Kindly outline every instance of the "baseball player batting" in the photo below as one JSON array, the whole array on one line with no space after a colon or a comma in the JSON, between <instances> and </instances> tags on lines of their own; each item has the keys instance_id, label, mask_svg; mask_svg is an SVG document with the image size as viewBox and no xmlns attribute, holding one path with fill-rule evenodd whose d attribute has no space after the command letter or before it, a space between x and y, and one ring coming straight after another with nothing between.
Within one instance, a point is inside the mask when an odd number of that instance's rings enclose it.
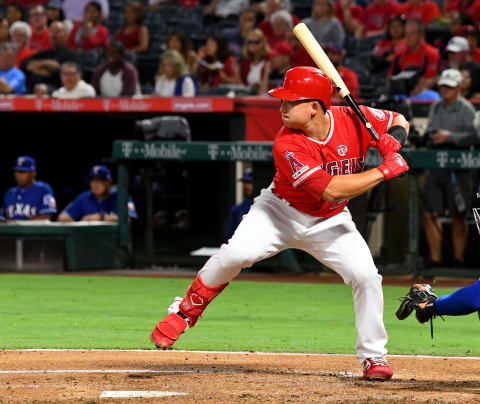
<instances>
[{"instance_id":1,"label":"baseball player batting","mask_svg":"<svg viewBox=\"0 0 480 404\"><path fill-rule=\"evenodd\" d=\"M177 297L168 310L168 315L152 331L151 340L158 348L169 349L188 327L192 328L209 303L244 269L287 248L297 248L305 251L339 274L347 285L352 285L358 337L356 348L365 378L390 379L393 373L385 358L387 337L383 322L383 296L380 276L365 241L357 230L347 207L349 199L362 194L382 182L398 176L408 170L407 164L398 153L401 144L387 133L393 130L408 133L408 123L402 115L390 111L360 107L380 136L378 143L372 140L368 131L350 107L331 107L332 81L319 69L311 67L296 67L287 71L281 88L272 89L269 94L282 100L280 110L283 124L274 141L273 153L276 172L272 184L259 195L230 240L221 246L220 252L209 259L200 271L183 298ZM384 160L379 167L363 172L367 148L375 146Z\"/></svg>"}]
</instances>

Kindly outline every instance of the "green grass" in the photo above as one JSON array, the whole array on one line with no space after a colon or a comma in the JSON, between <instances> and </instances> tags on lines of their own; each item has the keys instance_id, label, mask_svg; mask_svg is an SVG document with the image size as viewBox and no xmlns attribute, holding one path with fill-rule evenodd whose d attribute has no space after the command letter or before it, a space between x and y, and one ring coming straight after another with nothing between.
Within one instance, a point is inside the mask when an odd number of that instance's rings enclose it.
<instances>
[{"instance_id":1,"label":"green grass","mask_svg":"<svg viewBox=\"0 0 480 404\"><path fill-rule=\"evenodd\" d=\"M80 276L18 275L0 275L0 349L25 348L152 348L149 338L152 328L166 313L166 309L176 295L183 296L191 280L175 279ZM234 281L209 307L195 328L186 332L175 345L176 349L202 350L341 353L354 353L356 338L351 290L349 286L339 285L273 283ZM399 303L395 298L404 294L408 288L385 286L385 323L389 336L388 350L393 354L461 355L480 356L478 333L480 326L477 316L447 317L446 323L439 319L435 320L435 339L431 340L429 325L418 325L413 315L405 321L398 321L394 315ZM452 290L439 289L441 295Z\"/></svg>"}]
</instances>

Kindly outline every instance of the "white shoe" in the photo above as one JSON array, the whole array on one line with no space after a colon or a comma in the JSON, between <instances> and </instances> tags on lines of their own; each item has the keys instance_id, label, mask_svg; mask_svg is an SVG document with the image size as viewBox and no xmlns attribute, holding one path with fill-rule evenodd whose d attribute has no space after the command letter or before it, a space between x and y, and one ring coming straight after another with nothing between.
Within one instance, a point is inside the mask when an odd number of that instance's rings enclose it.
<instances>
[{"instance_id":1,"label":"white shoe","mask_svg":"<svg viewBox=\"0 0 480 404\"><path fill-rule=\"evenodd\" d=\"M176 296L174 301L168 308L167 310L168 314L175 313L175 314L179 312L179 306L183 298Z\"/></svg>"}]
</instances>

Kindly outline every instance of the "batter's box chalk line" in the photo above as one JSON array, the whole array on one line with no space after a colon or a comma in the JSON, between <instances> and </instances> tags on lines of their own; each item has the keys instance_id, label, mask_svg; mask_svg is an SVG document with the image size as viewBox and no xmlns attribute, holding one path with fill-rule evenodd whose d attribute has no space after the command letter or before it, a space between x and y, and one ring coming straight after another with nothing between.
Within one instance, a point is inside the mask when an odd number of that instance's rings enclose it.
<instances>
[{"instance_id":1,"label":"batter's box chalk line","mask_svg":"<svg viewBox=\"0 0 480 404\"><path fill-rule=\"evenodd\" d=\"M188 394L184 392L164 391L103 391L100 396L100 398L156 398L163 397L180 396L184 396Z\"/></svg>"}]
</instances>

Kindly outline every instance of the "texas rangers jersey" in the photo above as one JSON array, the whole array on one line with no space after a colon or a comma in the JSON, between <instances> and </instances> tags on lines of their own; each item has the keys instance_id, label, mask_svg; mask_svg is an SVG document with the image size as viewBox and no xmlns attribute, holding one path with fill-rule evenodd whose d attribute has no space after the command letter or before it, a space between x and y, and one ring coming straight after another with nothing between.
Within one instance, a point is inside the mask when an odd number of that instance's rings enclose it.
<instances>
[{"instance_id":1,"label":"texas rangers jersey","mask_svg":"<svg viewBox=\"0 0 480 404\"><path fill-rule=\"evenodd\" d=\"M298 210L311 216L326 217L331 217L341 212L347 204L348 200L329 202L314 196L308 189L315 182L316 195L322 195L334 175L344 175L358 173L363 170L371 136L350 107L342 107L334 106L326 112L330 118L330 129L326 138L322 141L315 140L306 136L300 131L282 127L275 139L273 149L274 160L277 171L274 178L274 193L287 201ZM359 107L380 136L385 134L398 114L394 112L361 106Z\"/></svg>"},{"instance_id":2,"label":"texas rangers jersey","mask_svg":"<svg viewBox=\"0 0 480 404\"><path fill-rule=\"evenodd\" d=\"M23 189L19 186L14 187L8 190L4 197L1 215L3 219L14 220L27 220L35 217L39 215L47 215L51 216L57 212L56 203L52 189L49 184L39 181L34 181L30 187Z\"/></svg>"},{"instance_id":3,"label":"texas rangers jersey","mask_svg":"<svg viewBox=\"0 0 480 404\"><path fill-rule=\"evenodd\" d=\"M78 196L65 208L64 212L68 214L72 219L77 221L81 220L84 216L89 215L96 214L112 216L117 215L118 207L118 202L117 193L114 189L105 200L100 201L95 197L91 191L85 191ZM132 198L129 196L128 207L128 215L133 218L137 218L137 213Z\"/></svg>"}]
</instances>

